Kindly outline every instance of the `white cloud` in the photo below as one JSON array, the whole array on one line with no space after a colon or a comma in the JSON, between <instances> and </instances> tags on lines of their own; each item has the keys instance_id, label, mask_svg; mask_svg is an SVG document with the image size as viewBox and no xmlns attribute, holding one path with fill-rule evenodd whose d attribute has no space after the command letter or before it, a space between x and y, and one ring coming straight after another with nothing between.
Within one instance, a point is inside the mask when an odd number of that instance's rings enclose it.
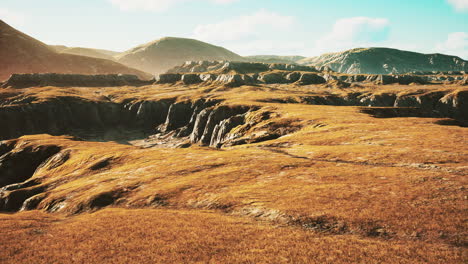
<instances>
[{"instance_id":1,"label":"white cloud","mask_svg":"<svg viewBox=\"0 0 468 264\"><path fill-rule=\"evenodd\" d=\"M306 43L301 41L285 40L281 41L275 40L271 40L259 39L261 40L245 41L239 41L226 44L226 48L228 48L233 51L244 56L253 55L303 55L303 52L307 47Z\"/></svg>"},{"instance_id":2,"label":"white cloud","mask_svg":"<svg viewBox=\"0 0 468 264\"><path fill-rule=\"evenodd\" d=\"M284 36L289 36L296 21L295 17L283 15L265 10L260 10L251 14L240 16L215 23L197 25L193 31L192 37L204 41L220 45L242 55L263 54L267 53L282 54L292 54L296 50L304 48L305 44L301 41L294 41L289 38L285 40Z\"/></svg>"},{"instance_id":3,"label":"white cloud","mask_svg":"<svg viewBox=\"0 0 468 264\"><path fill-rule=\"evenodd\" d=\"M462 11L460 12L467 11L468 11L468 0L448 0L448 3L452 5L457 11Z\"/></svg>"},{"instance_id":4,"label":"white cloud","mask_svg":"<svg viewBox=\"0 0 468 264\"><path fill-rule=\"evenodd\" d=\"M270 29L277 29L282 30L290 28L294 23L294 18L289 16L284 16L264 10L261 10L253 14L242 16L217 23L201 25L198 25L194 30L193 34L195 38L207 41L229 41L238 40L249 37L253 37L253 35L261 35L262 31Z\"/></svg>"},{"instance_id":5,"label":"white cloud","mask_svg":"<svg viewBox=\"0 0 468 264\"><path fill-rule=\"evenodd\" d=\"M197 1L207 1L212 2L218 4L226 4L235 2L240 0L107 0L114 5L118 7L122 10L128 11L135 10L153 11L158 12L166 11L172 7L184 2Z\"/></svg>"},{"instance_id":6,"label":"white cloud","mask_svg":"<svg viewBox=\"0 0 468 264\"><path fill-rule=\"evenodd\" d=\"M444 43L439 43L436 47L436 51L439 52L447 54L459 56L465 59L468 59L468 33L464 32L455 32L449 34L447 39Z\"/></svg>"},{"instance_id":7,"label":"white cloud","mask_svg":"<svg viewBox=\"0 0 468 264\"><path fill-rule=\"evenodd\" d=\"M9 24L15 27L17 27L24 26L26 19L26 17L22 14L15 11L9 10L11 9L0 8L0 19Z\"/></svg>"},{"instance_id":8,"label":"white cloud","mask_svg":"<svg viewBox=\"0 0 468 264\"><path fill-rule=\"evenodd\" d=\"M316 41L315 50L316 52L335 51L359 47L366 47L378 44L388 39L389 31L389 21L384 18L354 17L350 18L345 18L336 21L331 32Z\"/></svg>"}]
</instances>

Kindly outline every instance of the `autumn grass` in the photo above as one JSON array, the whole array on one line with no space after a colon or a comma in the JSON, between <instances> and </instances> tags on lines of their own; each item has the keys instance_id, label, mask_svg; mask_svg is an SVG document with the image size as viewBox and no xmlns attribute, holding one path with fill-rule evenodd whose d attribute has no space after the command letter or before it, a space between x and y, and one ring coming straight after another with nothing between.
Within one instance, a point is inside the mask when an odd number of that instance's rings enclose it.
<instances>
[{"instance_id":1,"label":"autumn grass","mask_svg":"<svg viewBox=\"0 0 468 264\"><path fill-rule=\"evenodd\" d=\"M76 262L111 262L115 263L144 262L282 263L463 263L467 243L466 228L468 156L466 127L437 125L438 118L374 118L361 112L359 107L269 103L266 99L345 93L349 91L315 87L271 86L246 86L234 88L159 85L140 88L74 88L68 89L49 87L22 90L19 96L34 97L39 101L71 95L97 101L152 100L175 98L179 100L207 97L224 100L225 104L255 105L276 114L245 133L259 133L273 123L297 126L301 129L275 140L226 148L220 150L196 146L185 149L156 148L146 149L110 142L89 142L45 135L24 136L17 141L17 148L49 144L61 146L63 151L70 151L70 159L58 167L51 161L37 170L33 177L46 187L39 209L68 215L49 215L37 211L3 216L1 223L12 227L0 241L8 250L2 257L7 263L25 259L27 263ZM376 89L401 93L426 92L438 90L454 91L465 88L450 86L398 86L364 87L364 91L372 92ZM92 205L101 194L116 194L112 207L125 208L161 208L156 210L105 209ZM92 167L103 160L109 160L109 165L96 170ZM29 224L43 231L33 231Z\"/></svg>"},{"instance_id":2,"label":"autumn grass","mask_svg":"<svg viewBox=\"0 0 468 264\"><path fill-rule=\"evenodd\" d=\"M252 221L244 218L223 216L216 213L201 211L167 210L142 209L138 210L114 209L106 209L95 213L69 217L65 217L33 211L11 215L0 215L0 221L2 248L0 252L1 263L235 263L462 263L465 256L461 249L445 245L416 242L383 241L350 235L324 235L308 232L295 228L273 226L267 223Z\"/></svg>"}]
</instances>

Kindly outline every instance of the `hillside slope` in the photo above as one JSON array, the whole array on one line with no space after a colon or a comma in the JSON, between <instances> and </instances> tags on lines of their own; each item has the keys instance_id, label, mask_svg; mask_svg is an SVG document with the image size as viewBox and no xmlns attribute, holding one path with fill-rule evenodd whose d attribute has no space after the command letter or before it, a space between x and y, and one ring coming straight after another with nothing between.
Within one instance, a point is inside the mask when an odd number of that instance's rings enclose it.
<instances>
[{"instance_id":1,"label":"hillside slope","mask_svg":"<svg viewBox=\"0 0 468 264\"><path fill-rule=\"evenodd\" d=\"M72 48L67 48L61 51L59 51L59 53L70 54L84 56L96 58L111 60L111 61L115 60L113 56L111 55L106 54L95 49L76 47L70 47Z\"/></svg>"},{"instance_id":2,"label":"hillside slope","mask_svg":"<svg viewBox=\"0 0 468 264\"><path fill-rule=\"evenodd\" d=\"M203 60L218 60L241 61L245 61L246 59L224 48L196 40L183 38L166 37L161 39L145 44L139 46L122 53L116 56L117 61L125 65L147 72L155 74L164 72L171 68L184 62L192 60L196 61Z\"/></svg>"},{"instance_id":3,"label":"hillside slope","mask_svg":"<svg viewBox=\"0 0 468 264\"><path fill-rule=\"evenodd\" d=\"M0 65L3 65L0 69L0 80L4 80L14 73L47 73L51 72L56 73L93 74L133 74L144 79L151 78L151 75L135 69L130 68L121 64L108 60L68 54L57 53L55 49L17 30L0 20Z\"/></svg>"},{"instance_id":4,"label":"hillside slope","mask_svg":"<svg viewBox=\"0 0 468 264\"><path fill-rule=\"evenodd\" d=\"M320 56L308 58L299 61L298 63L316 66L316 67L327 66L336 71L351 74L378 74L401 73L406 73L414 71L468 71L468 62L458 57L439 54L426 54L387 48L357 48L341 52L324 54Z\"/></svg>"},{"instance_id":5,"label":"hillside slope","mask_svg":"<svg viewBox=\"0 0 468 264\"><path fill-rule=\"evenodd\" d=\"M306 57L300 56L288 56L268 55L255 55L253 56L248 56L244 57L254 62L273 63L295 63L300 60L306 59Z\"/></svg>"}]
</instances>

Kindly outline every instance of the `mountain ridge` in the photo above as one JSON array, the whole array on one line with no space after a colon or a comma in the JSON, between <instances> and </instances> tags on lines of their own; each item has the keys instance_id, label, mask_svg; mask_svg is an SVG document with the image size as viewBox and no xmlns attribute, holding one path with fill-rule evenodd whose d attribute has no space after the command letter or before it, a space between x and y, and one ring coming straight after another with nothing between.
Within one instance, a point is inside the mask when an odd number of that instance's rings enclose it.
<instances>
[{"instance_id":1,"label":"mountain ridge","mask_svg":"<svg viewBox=\"0 0 468 264\"><path fill-rule=\"evenodd\" d=\"M372 48L356 48L340 52L330 53L326 53L319 56L307 58L299 61L297 63L319 67L327 66L334 71L351 74L396 74L407 73L415 71L468 71L468 62L456 56L452 56L438 53L428 54L383 47L374 47Z\"/></svg>"},{"instance_id":2,"label":"mountain ridge","mask_svg":"<svg viewBox=\"0 0 468 264\"><path fill-rule=\"evenodd\" d=\"M247 59L225 48L197 40L188 38L168 37L164 37L159 39L137 46L115 56L116 60L122 64L155 74L162 73L171 68L189 60L199 61L204 60L218 60L241 61L246 61Z\"/></svg>"},{"instance_id":3,"label":"mountain ridge","mask_svg":"<svg viewBox=\"0 0 468 264\"><path fill-rule=\"evenodd\" d=\"M136 75L140 78L145 79L152 78L149 74L126 66L113 61L102 59L76 55L59 53L52 47L12 27L2 20L0 20L0 64L2 67L0 70L0 80L4 80L14 73L65 73L88 74L131 74Z\"/></svg>"}]
</instances>

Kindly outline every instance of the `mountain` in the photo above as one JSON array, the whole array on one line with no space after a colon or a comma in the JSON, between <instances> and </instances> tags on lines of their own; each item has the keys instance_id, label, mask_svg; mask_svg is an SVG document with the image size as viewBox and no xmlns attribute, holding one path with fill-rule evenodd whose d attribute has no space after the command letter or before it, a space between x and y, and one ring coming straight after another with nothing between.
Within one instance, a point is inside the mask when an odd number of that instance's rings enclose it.
<instances>
[{"instance_id":1,"label":"mountain","mask_svg":"<svg viewBox=\"0 0 468 264\"><path fill-rule=\"evenodd\" d=\"M77 47L73 47L71 48L66 48L60 51L57 52L61 53L70 54L84 56L96 58L111 60L115 60L113 56L112 55L108 55L95 49Z\"/></svg>"},{"instance_id":2,"label":"mountain","mask_svg":"<svg viewBox=\"0 0 468 264\"><path fill-rule=\"evenodd\" d=\"M247 61L243 57L224 48L200 41L192 39L170 37L167 37L145 44L139 46L117 55L115 57L117 61L125 65L147 72L155 74L162 73L173 67L181 64L186 61L214 60Z\"/></svg>"},{"instance_id":3,"label":"mountain","mask_svg":"<svg viewBox=\"0 0 468 264\"><path fill-rule=\"evenodd\" d=\"M414 71L468 71L468 62L458 57L440 54L425 54L388 48L357 48L341 52L324 54L317 57L307 58L299 61L299 63L318 67L327 66L335 71L351 74L375 74L406 73Z\"/></svg>"},{"instance_id":4,"label":"mountain","mask_svg":"<svg viewBox=\"0 0 468 264\"><path fill-rule=\"evenodd\" d=\"M300 60L304 59L307 57L299 56L288 56L268 55L255 55L253 56L245 56L245 58L246 58L253 62L273 63L295 63Z\"/></svg>"},{"instance_id":5,"label":"mountain","mask_svg":"<svg viewBox=\"0 0 468 264\"><path fill-rule=\"evenodd\" d=\"M130 68L114 61L69 54L59 53L53 48L17 30L0 19L0 81L7 79L12 73L63 73L86 74L133 74L143 79L151 78L151 75L135 69Z\"/></svg>"}]
</instances>

